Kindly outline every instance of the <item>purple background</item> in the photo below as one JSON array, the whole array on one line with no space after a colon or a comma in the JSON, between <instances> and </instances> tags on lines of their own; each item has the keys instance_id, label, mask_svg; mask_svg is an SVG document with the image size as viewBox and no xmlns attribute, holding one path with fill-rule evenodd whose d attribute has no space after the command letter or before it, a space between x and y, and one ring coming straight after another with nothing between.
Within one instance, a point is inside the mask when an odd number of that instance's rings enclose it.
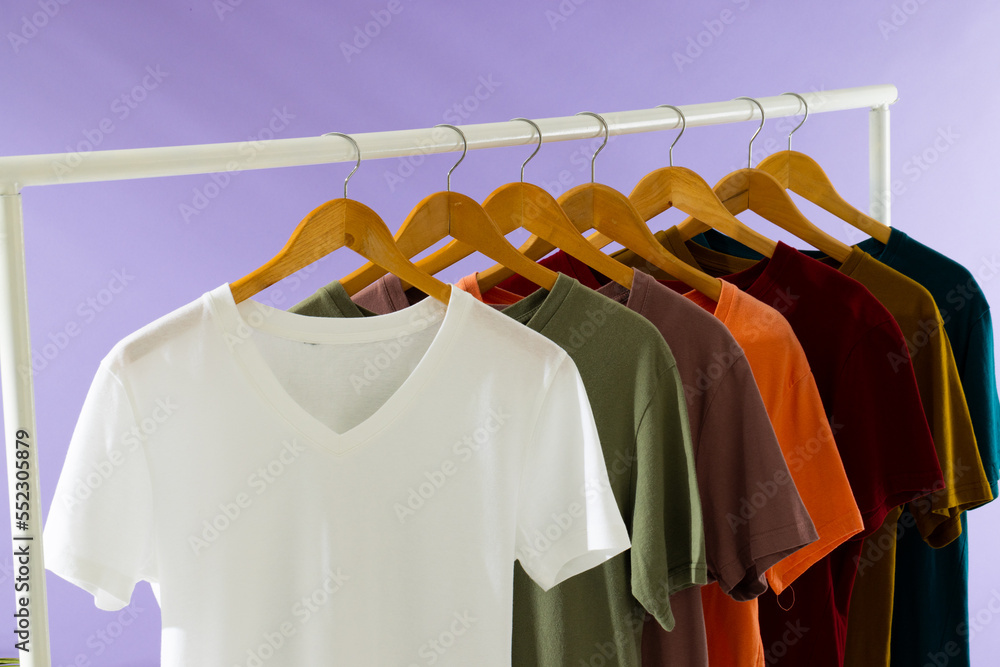
<instances>
[{"instance_id":1,"label":"purple background","mask_svg":"<svg viewBox=\"0 0 1000 667\"><path fill-rule=\"evenodd\" d=\"M1000 249L992 196L1000 138L995 113L1000 92L992 86L1000 59L996 34L1000 5L983 0L957 3L929 0L817 3L752 0L674 3L579 0L463 4L408 0L358 2L207 0L166 3L6 0L1 7L5 37L0 45L4 155L101 149L249 140L275 122L281 138L426 127L443 122L469 123L618 110L884 83L897 84L901 100L892 107L892 174L904 189L893 201L893 224L975 270L995 311L1000 303L1000 281L995 280ZM36 369L35 383L43 508L47 509L80 407L99 360L123 336L224 282L242 277L275 254L307 211L338 194L349 166L338 164L235 173L222 189L207 175L25 189L24 201L32 343L36 351L70 327L76 334ZM146 584L133 597L134 620L122 626L118 615L98 611L87 594L54 576L48 578L54 665L158 665L160 615ZM867 112L859 110L813 116L796 137L795 148L815 156L847 199L867 210ZM351 184L351 196L370 204L394 229L421 197L442 188L455 154L430 157L402 182L390 183L399 160L364 163ZM674 151L677 164L693 167L711 183L743 163L752 124L692 129ZM672 134L618 137L599 157L598 179L626 192L647 172L664 164ZM1000 503L971 514L971 610L980 612L1000 590L1000 571L995 566ZM523 148L472 152L453 177L453 188L482 200L496 185L516 179ZM575 186L589 176L579 158L589 141L545 145L526 177L545 186L569 169ZM289 306L361 262L344 249L279 285ZM1000 633L988 625L973 638L974 662L989 665L1000 650ZM11 620L13 597L10 551L0 557L0 618ZM352 55L342 50L373 17L392 18ZM757 159L783 145L782 123L772 122L758 140ZM857 240L843 223L802 206L820 225L843 240ZM492 263L475 256L441 276L449 280ZM180 210L200 194L217 194L187 221ZM106 298L117 270L126 286L93 310L87 300ZM700 38L704 46L679 63L676 58ZM774 238L790 239L765 222L756 227Z\"/></svg>"}]
</instances>

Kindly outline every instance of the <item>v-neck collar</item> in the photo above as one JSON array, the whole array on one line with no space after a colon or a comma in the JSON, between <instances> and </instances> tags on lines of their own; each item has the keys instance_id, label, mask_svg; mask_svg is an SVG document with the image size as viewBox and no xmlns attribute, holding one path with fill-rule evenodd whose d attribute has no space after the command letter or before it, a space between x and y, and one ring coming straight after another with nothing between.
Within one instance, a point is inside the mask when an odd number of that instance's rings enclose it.
<instances>
[{"instance_id":1,"label":"v-neck collar","mask_svg":"<svg viewBox=\"0 0 1000 667\"><path fill-rule=\"evenodd\" d=\"M586 289L574 278L562 273L557 273L557 278L552 290L538 289L515 303L503 307L500 312L537 332L541 333L575 289ZM370 316L375 314L357 305L350 297L339 283L332 283L324 288L324 299L344 317ZM376 283L382 296L386 297L393 308L410 303L397 276L387 274ZM473 296L459 289L452 290L475 300ZM429 300L426 298L418 303Z\"/></svg>"},{"instance_id":2,"label":"v-neck collar","mask_svg":"<svg viewBox=\"0 0 1000 667\"><path fill-rule=\"evenodd\" d=\"M422 388L431 380L450 347L458 338L466 315L475 300L469 295L453 288L448 306L429 298L407 308L383 316L348 318L314 317L287 312L250 300L235 304L228 282L206 294L216 322L235 361L269 410L308 439L336 454L345 454L367 441L395 420L421 393ZM413 370L398 388L369 416L343 433L338 433L312 415L291 397L250 337L253 329L289 340L319 344L343 344L370 342L414 333L440 323L430 344Z\"/></svg>"}]
</instances>

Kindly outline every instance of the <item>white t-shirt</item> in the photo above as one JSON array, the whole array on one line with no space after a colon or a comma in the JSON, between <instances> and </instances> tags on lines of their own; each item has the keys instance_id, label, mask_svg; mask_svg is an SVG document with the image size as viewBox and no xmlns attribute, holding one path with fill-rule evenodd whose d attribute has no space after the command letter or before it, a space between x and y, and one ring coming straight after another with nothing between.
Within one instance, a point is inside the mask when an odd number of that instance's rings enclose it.
<instances>
[{"instance_id":1,"label":"white t-shirt","mask_svg":"<svg viewBox=\"0 0 1000 667\"><path fill-rule=\"evenodd\" d=\"M505 666L510 664L513 560L546 589L629 548L629 539L611 490L586 392L573 362L556 344L455 289L448 307L430 298L390 315L360 319L318 318L293 314L249 300L236 305L226 284L126 337L102 360L73 436L44 532L47 567L92 594L101 610L125 607L138 580L150 581L162 609L162 665Z\"/></svg>"}]
</instances>

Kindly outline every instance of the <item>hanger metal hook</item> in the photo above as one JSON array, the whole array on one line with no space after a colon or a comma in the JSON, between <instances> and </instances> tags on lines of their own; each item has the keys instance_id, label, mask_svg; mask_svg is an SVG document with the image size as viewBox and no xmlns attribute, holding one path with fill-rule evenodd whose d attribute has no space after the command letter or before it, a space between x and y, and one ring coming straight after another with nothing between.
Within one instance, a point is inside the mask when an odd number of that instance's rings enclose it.
<instances>
[{"instance_id":1,"label":"hanger metal hook","mask_svg":"<svg viewBox=\"0 0 1000 667\"><path fill-rule=\"evenodd\" d=\"M749 97L737 97L738 100L746 100L750 101L760 109L761 115L761 123L751 138L748 151L748 169L752 167L752 149L754 141L764 126L765 118L764 108L756 99Z\"/></svg>"},{"instance_id":2,"label":"hanger metal hook","mask_svg":"<svg viewBox=\"0 0 1000 667\"><path fill-rule=\"evenodd\" d=\"M605 119L597 113L586 111L576 113L575 115L589 115L597 118L603 127L604 131L604 141L598 149L596 150L591 159L591 183L595 183L595 166L597 155L602 151L609 141L609 126Z\"/></svg>"},{"instance_id":3,"label":"hanger metal hook","mask_svg":"<svg viewBox=\"0 0 1000 667\"><path fill-rule=\"evenodd\" d=\"M678 106L663 104L665 105L658 105L654 108L669 108L674 110L679 116L681 120L681 130L670 146L668 154L669 156L669 166L673 167L672 152L674 147L678 142L686 129L686 118Z\"/></svg>"},{"instance_id":4,"label":"hanger metal hook","mask_svg":"<svg viewBox=\"0 0 1000 667\"><path fill-rule=\"evenodd\" d=\"M533 121L527 118L518 117L510 120L513 121L523 121L529 123L538 133L538 142L535 149L527 159L522 163L520 171L520 181L524 183L524 171L525 167L535 156L539 151L542 144L542 133L539 126Z\"/></svg>"},{"instance_id":5,"label":"hanger metal hook","mask_svg":"<svg viewBox=\"0 0 1000 667\"><path fill-rule=\"evenodd\" d=\"M353 170L349 173L344 182L344 199L348 199L347 192L348 182L358 169L362 160L360 148L355 140L349 135L338 132L331 132L321 135L324 136L339 136L344 138L351 142L357 153L357 160Z\"/></svg>"},{"instance_id":6,"label":"hanger metal hook","mask_svg":"<svg viewBox=\"0 0 1000 667\"><path fill-rule=\"evenodd\" d=\"M462 155L456 163L449 170L447 174L447 191L451 192L450 183L450 179L453 172L465 158L468 148L467 139L463 131L455 125L447 124L439 124L434 126L435 128L440 127L447 127L456 131L461 137L463 144L463 150Z\"/></svg>"},{"instance_id":7,"label":"hanger metal hook","mask_svg":"<svg viewBox=\"0 0 1000 667\"><path fill-rule=\"evenodd\" d=\"M797 97L802 102L804 109L804 115L801 121L792 129L787 138L788 144L787 150L791 152L792 141L792 137L795 132L805 124L809 111L807 102L803 96L794 92L786 92L781 95L791 95Z\"/></svg>"}]
</instances>

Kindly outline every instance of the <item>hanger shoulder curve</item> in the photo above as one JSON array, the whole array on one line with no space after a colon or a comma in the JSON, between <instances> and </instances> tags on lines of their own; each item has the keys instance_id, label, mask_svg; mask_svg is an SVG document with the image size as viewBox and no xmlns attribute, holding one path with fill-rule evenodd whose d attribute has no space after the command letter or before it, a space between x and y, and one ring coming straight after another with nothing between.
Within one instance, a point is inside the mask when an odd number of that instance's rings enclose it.
<instances>
[{"instance_id":1,"label":"hanger shoulder curve","mask_svg":"<svg viewBox=\"0 0 1000 667\"><path fill-rule=\"evenodd\" d=\"M663 167L652 172L639 181L628 198L646 221L673 206L694 217L765 256L772 256L777 244L738 220L725 206L716 192L696 173L689 169L681 167Z\"/></svg>"},{"instance_id":2,"label":"hanger shoulder curve","mask_svg":"<svg viewBox=\"0 0 1000 667\"><path fill-rule=\"evenodd\" d=\"M419 261L418 266L431 274L435 274L476 252L476 248L460 240L453 238L449 243ZM519 227L516 220L510 216L499 215L499 211L491 211L483 206L487 213L494 221L500 233L505 236ZM500 267L504 270L512 273L509 269L497 264L494 268Z\"/></svg>"},{"instance_id":3,"label":"hanger shoulder curve","mask_svg":"<svg viewBox=\"0 0 1000 667\"><path fill-rule=\"evenodd\" d=\"M719 181L714 190L732 216L747 210L752 211L818 249L839 262L844 262L851 253L851 247L820 229L803 215L780 183L770 173L750 168L744 168L732 172ZM676 226L686 241L709 227L706 222L692 217Z\"/></svg>"},{"instance_id":4,"label":"hanger shoulder curve","mask_svg":"<svg viewBox=\"0 0 1000 667\"><path fill-rule=\"evenodd\" d=\"M440 191L426 196L412 209L397 231L394 237L396 245L405 257L411 258L427 249L448 235L448 220L450 200L446 191ZM385 275L387 271L371 261L339 281L349 295L353 295ZM429 270L418 261L417 266L433 275L437 271Z\"/></svg>"},{"instance_id":5,"label":"hanger shoulder curve","mask_svg":"<svg viewBox=\"0 0 1000 667\"><path fill-rule=\"evenodd\" d=\"M813 158L798 151L781 151L765 157L756 167L773 175L782 186L866 233L883 243L887 243L892 229L889 226L864 213L849 203L839 194L822 168Z\"/></svg>"},{"instance_id":6,"label":"hanger shoulder curve","mask_svg":"<svg viewBox=\"0 0 1000 667\"><path fill-rule=\"evenodd\" d=\"M239 303L341 247L348 247L370 260L399 275L405 275L428 294L447 304L451 288L431 276L418 270L397 248L385 223L371 208L355 200L340 198L324 203L308 214L298 225L283 248L264 265L230 285L235 301Z\"/></svg>"},{"instance_id":7,"label":"hanger shoulder curve","mask_svg":"<svg viewBox=\"0 0 1000 667\"><path fill-rule=\"evenodd\" d=\"M466 195L451 191L442 191L425 197L409 214L397 234L397 242L401 250L413 256L448 236L465 245L472 251L477 251L506 266L540 286L549 289L553 288L558 274L522 256L506 239L501 229L480 204ZM428 257L416 264L419 269L427 270ZM408 287L408 281L404 281L404 288Z\"/></svg>"},{"instance_id":8,"label":"hanger shoulder curve","mask_svg":"<svg viewBox=\"0 0 1000 667\"><path fill-rule=\"evenodd\" d=\"M334 199L323 204L311 211L297 226L282 249L266 263L249 274L229 284L237 304L315 261L345 245L347 232L346 222L350 199ZM361 209L354 209L364 215L368 214Z\"/></svg>"},{"instance_id":9,"label":"hanger shoulder curve","mask_svg":"<svg viewBox=\"0 0 1000 667\"><path fill-rule=\"evenodd\" d=\"M451 235L532 282L550 291L557 280L557 273L536 263L521 253L507 241L498 225L482 206L466 195L453 194Z\"/></svg>"},{"instance_id":10,"label":"hanger shoulder curve","mask_svg":"<svg viewBox=\"0 0 1000 667\"><path fill-rule=\"evenodd\" d=\"M529 252L520 251L534 261L548 252L535 256L536 249L558 248L610 279L630 289L634 271L601 252L586 241L554 197L544 189L531 183L517 182L501 186L488 196L483 205L484 209L502 225L508 222L511 226L524 228L533 235L526 245ZM488 290L512 274L509 269L497 265L482 272L477 276L481 289ZM539 239L545 246L531 243L532 239Z\"/></svg>"},{"instance_id":11,"label":"hanger shoulder curve","mask_svg":"<svg viewBox=\"0 0 1000 667\"><path fill-rule=\"evenodd\" d=\"M610 187L599 183L586 183L577 186L562 194L557 200L572 220L587 220L593 229L636 253L652 264L717 302L721 295L721 281L686 264L666 250L655 238L638 212L626 196Z\"/></svg>"},{"instance_id":12,"label":"hanger shoulder curve","mask_svg":"<svg viewBox=\"0 0 1000 667\"><path fill-rule=\"evenodd\" d=\"M850 247L821 229L804 216L786 191L776 179L767 172L757 169L748 169L748 192L750 209L800 238L807 243L820 250L840 263L846 261L851 252Z\"/></svg>"}]
</instances>

